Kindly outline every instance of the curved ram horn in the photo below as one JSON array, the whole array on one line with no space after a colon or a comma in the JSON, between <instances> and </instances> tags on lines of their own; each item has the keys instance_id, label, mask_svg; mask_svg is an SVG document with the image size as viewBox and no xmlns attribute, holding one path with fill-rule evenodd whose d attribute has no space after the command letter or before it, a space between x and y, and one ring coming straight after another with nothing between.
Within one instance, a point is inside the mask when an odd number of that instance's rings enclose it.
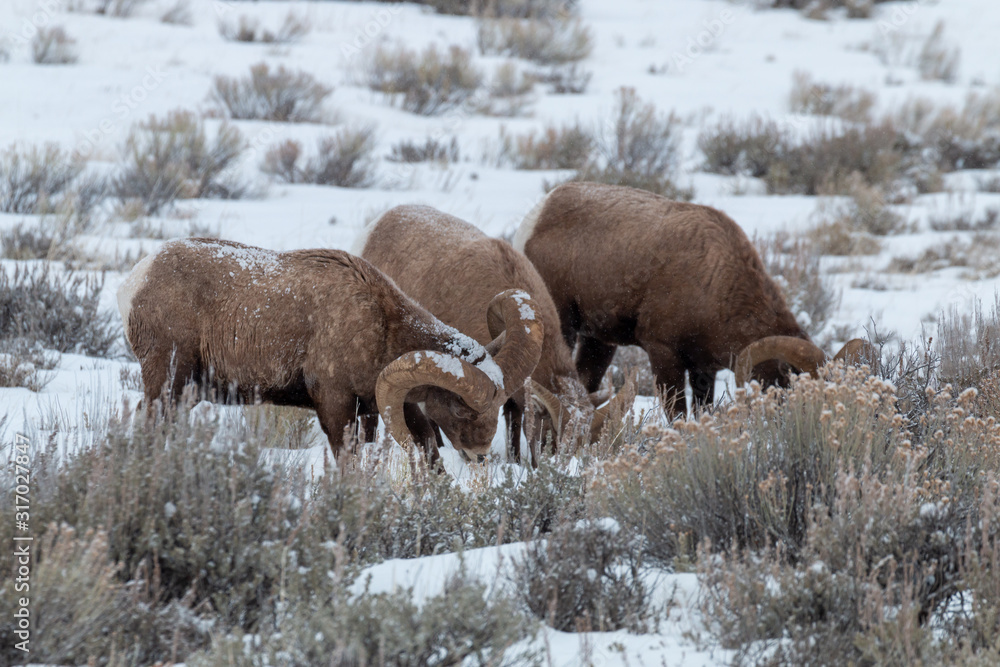
<instances>
[{"instance_id":1,"label":"curved ram horn","mask_svg":"<svg viewBox=\"0 0 1000 667\"><path fill-rule=\"evenodd\" d=\"M531 378L530 383L533 396L536 402L549 414L556 432L556 437L557 441L562 435L563 426L567 423L569 416L568 411L558 397L546 388Z\"/></svg>"},{"instance_id":2,"label":"curved ram horn","mask_svg":"<svg viewBox=\"0 0 1000 667\"><path fill-rule=\"evenodd\" d=\"M825 361L825 355L821 349L810 341L800 338L788 336L770 336L757 341L745 347L738 356L735 369L737 387L743 386L751 377L753 368L764 361L777 360L787 363L801 372L807 372L815 376L817 370Z\"/></svg>"},{"instance_id":3,"label":"curved ram horn","mask_svg":"<svg viewBox=\"0 0 1000 667\"><path fill-rule=\"evenodd\" d=\"M535 368L541 356L544 330L541 320L537 316L538 311L529 295L522 290L511 289L503 292L494 297L487 308L487 323L493 340L487 347L504 376L504 399L522 386L525 380Z\"/></svg>"},{"instance_id":4,"label":"curved ram horn","mask_svg":"<svg viewBox=\"0 0 1000 667\"><path fill-rule=\"evenodd\" d=\"M847 364L853 365L866 364L874 365L878 358L878 354L874 347L865 339L857 338L849 341L837 352L833 359L836 361L843 361Z\"/></svg>"},{"instance_id":5,"label":"curved ram horn","mask_svg":"<svg viewBox=\"0 0 1000 667\"><path fill-rule=\"evenodd\" d=\"M595 442L599 439L605 423L609 416L614 413L624 414L630 409L635 399L635 382L637 375L637 371L633 370L626 378L625 382L619 391L611 399L608 403L595 409L591 424L590 435L591 442Z\"/></svg>"},{"instance_id":6,"label":"curved ram horn","mask_svg":"<svg viewBox=\"0 0 1000 667\"><path fill-rule=\"evenodd\" d=\"M460 358L437 352L413 351L400 356L385 367L377 379L375 393L378 409L390 433L397 442L403 444L414 439L405 424L403 406L407 393L418 386L436 386L455 393L473 410L482 412L489 408L497 399L498 388L485 372ZM450 367L447 371L445 365Z\"/></svg>"}]
</instances>

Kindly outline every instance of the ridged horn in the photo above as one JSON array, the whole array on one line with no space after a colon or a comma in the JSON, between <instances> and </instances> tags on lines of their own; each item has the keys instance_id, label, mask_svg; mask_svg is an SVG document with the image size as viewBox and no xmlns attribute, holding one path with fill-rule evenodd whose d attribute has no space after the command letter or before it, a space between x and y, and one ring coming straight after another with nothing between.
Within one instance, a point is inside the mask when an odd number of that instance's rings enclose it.
<instances>
[{"instance_id":1,"label":"ridged horn","mask_svg":"<svg viewBox=\"0 0 1000 667\"><path fill-rule=\"evenodd\" d=\"M561 436L563 427L567 422L569 417L569 413L559 398L546 388L533 379L530 380L532 393L534 398L549 414L556 432L557 441Z\"/></svg>"},{"instance_id":2,"label":"ridged horn","mask_svg":"<svg viewBox=\"0 0 1000 667\"><path fill-rule=\"evenodd\" d=\"M742 387L751 377L753 368L759 364L772 359L787 363L801 372L807 372L815 376L817 370L825 361L825 355L821 349L810 341L790 336L771 336L759 340L745 347L738 356L735 370L737 387Z\"/></svg>"},{"instance_id":3,"label":"ridged horn","mask_svg":"<svg viewBox=\"0 0 1000 667\"><path fill-rule=\"evenodd\" d=\"M635 380L637 375L636 371L631 371L621 389L612 397L608 403L595 409L591 423L590 436L591 442L596 442L600 436L606 421L612 413L619 413L623 414L630 409L635 398Z\"/></svg>"},{"instance_id":4,"label":"ridged horn","mask_svg":"<svg viewBox=\"0 0 1000 667\"><path fill-rule=\"evenodd\" d=\"M849 341L837 352L833 359L836 361L843 361L847 364L853 365L866 364L874 364L878 357L876 350L866 339L857 338Z\"/></svg>"},{"instance_id":5,"label":"ridged horn","mask_svg":"<svg viewBox=\"0 0 1000 667\"><path fill-rule=\"evenodd\" d=\"M413 439L405 424L403 406L407 393L419 386L435 386L456 393L473 411L482 412L494 404L497 397L497 387L486 373L460 358L438 352L412 351L400 356L385 367L378 377L376 385L376 400L379 411L392 437L402 445Z\"/></svg>"},{"instance_id":6,"label":"ridged horn","mask_svg":"<svg viewBox=\"0 0 1000 667\"><path fill-rule=\"evenodd\" d=\"M493 341L487 347L503 374L506 397L520 388L535 368L541 355L544 332L544 327L537 314L539 312L530 296L522 290L512 289L501 293L492 299L487 309L487 324Z\"/></svg>"}]
</instances>

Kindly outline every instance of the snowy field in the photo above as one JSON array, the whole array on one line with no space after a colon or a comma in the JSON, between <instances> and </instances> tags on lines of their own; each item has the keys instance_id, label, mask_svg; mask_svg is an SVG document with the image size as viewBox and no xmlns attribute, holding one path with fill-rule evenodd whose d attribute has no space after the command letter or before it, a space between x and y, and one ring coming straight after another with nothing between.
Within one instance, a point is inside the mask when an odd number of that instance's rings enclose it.
<instances>
[{"instance_id":1,"label":"snowy field","mask_svg":"<svg viewBox=\"0 0 1000 667\"><path fill-rule=\"evenodd\" d=\"M852 201L848 195L770 194L766 178L708 172L698 136L721 121L764 117L792 135L851 124L849 120L792 110L789 99L797 71L830 86L846 84L875 94L867 114L874 118L894 113L916 97L961 109L969 95L994 96L1000 88L1000 5L994 0L962 0L879 3L865 19L848 18L844 9L830 10L822 21L792 9L757 9L753 0L579 0L577 14L592 36L592 51L577 65L592 77L581 94L555 94L541 81L520 96L515 116L495 116L465 104L440 115L418 115L365 84L365 66L378 46L465 48L487 76L509 61L525 72L534 66L527 60L479 53L475 18L443 15L411 3L157 0L139 3L128 19L96 15L84 1L6 0L0 4L0 150L54 144L83 157L86 173L114 175L133 125L181 108L203 119L210 138L226 123L237 128L246 143L232 170L250 189L244 199L181 198L153 213L126 210L111 197L64 241L73 257L50 262L56 274L70 266L104 277L99 308L116 312L115 293L133 263L171 237L206 234L278 250L323 247L349 250L366 223L395 204L425 203L471 222L490 235L509 237L551 183L571 176L572 170L523 170L500 158L503 138L573 123L606 133L620 87L633 87L641 100L678 117L679 154L674 183L692 191L694 202L720 208L758 240L778 234L805 235ZM992 305L1000 269L998 229L933 228L934 219L983 219L1000 208L1000 168L947 170L934 190L897 192L884 206L900 220L889 235L863 237L876 251L822 256L818 265L835 300L815 338L834 348L874 324L896 344L934 336L937 318L950 308L970 313L978 300ZM123 337L102 357L64 352L49 370L37 371L46 382L38 392L25 387L0 388L4 446L19 432L37 437L59 424L66 440L85 442L100 421L142 395ZM563 633L547 628L534 640L548 665L727 665L733 655L712 641L697 607L699 584L694 574L658 572L652 582L664 615L653 633ZM258 62L308 73L333 91L323 100L319 122L224 120L224 108L212 95L216 76L242 77ZM268 150L287 140L300 141L309 155L319 140L345 128L372 128L371 179L365 188L285 182L260 170ZM490 586L501 585L503 570L525 545L516 544L381 563L365 569L371 591L413 587L416 600L435 595L458 567ZM306 29L291 43L244 43L223 38L219 26L249 16L276 30L291 12ZM951 75L937 80L921 75L917 56L939 24L944 47L961 55ZM36 33L56 26L66 29L75 63L36 65L31 52ZM420 145L428 138L457 146L458 159L413 163L388 160L394 146L409 139ZM0 212L0 233L52 224L55 215ZM965 249L918 270L897 268L949 243ZM325 442L314 424L303 460L321 473ZM448 471L460 480L471 473L452 451L443 453ZM46 259L11 259L5 254L3 271L45 263ZM657 413L654 398L640 397L634 410ZM181 22L163 22L165 11L182 7ZM493 449L503 452L502 434Z\"/></svg>"}]
</instances>

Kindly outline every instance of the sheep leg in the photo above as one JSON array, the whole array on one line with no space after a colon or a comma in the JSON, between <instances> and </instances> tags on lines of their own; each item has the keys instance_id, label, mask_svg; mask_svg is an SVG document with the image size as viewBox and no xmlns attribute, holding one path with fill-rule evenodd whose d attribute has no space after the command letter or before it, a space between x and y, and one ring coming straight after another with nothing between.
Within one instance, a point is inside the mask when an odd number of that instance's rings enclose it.
<instances>
[{"instance_id":1,"label":"sheep leg","mask_svg":"<svg viewBox=\"0 0 1000 667\"><path fill-rule=\"evenodd\" d=\"M689 367L688 371L694 404L699 407L710 406L714 403L714 392L716 375L714 371L691 369Z\"/></svg>"},{"instance_id":2,"label":"sheep leg","mask_svg":"<svg viewBox=\"0 0 1000 667\"><path fill-rule=\"evenodd\" d=\"M592 337L581 335L579 339L580 343L576 356L576 365L581 381L589 392L594 392L598 390L605 373L613 358L616 346L610 345Z\"/></svg>"},{"instance_id":3,"label":"sheep leg","mask_svg":"<svg viewBox=\"0 0 1000 667\"><path fill-rule=\"evenodd\" d=\"M508 460L521 463L520 442L520 436L524 406L523 390L518 392L520 399L512 397L506 401L503 407L503 411L508 438L509 446L509 451ZM536 461L533 465L537 465Z\"/></svg>"},{"instance_id":4,"label":"sheep leg","mask_svg":"<svg viewBox=\"0 0 1000 667\"><path fill-rule=\"evenodd\" d=\"M685 368L682 361L672 347L658 344L645 346L658 387L663 392L665 412L670 420L686 413L685 384Z\"/></svg>"},{"instance_id":5,"label":"sheep leg","mask_svg":"<svg viewBox=\"0 0 1000 667\"><path fill-rule=\"evenodd\" d=\"M147 409L152 410L155 399L169 399L170 405L175 405L181 397L184 386L190 381L198 381L196 370L198 365L194 355L179 353L175 347L168 350L155 350L142 359L141 366Z\"/></svg>"}]
</instances>

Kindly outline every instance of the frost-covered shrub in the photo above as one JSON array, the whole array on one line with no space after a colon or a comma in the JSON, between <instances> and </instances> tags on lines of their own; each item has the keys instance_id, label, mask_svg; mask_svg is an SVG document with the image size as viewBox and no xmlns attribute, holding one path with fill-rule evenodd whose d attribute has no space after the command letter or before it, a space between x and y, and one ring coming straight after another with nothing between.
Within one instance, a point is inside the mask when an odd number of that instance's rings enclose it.
<instances>
[{"instance_id":1,"label":"frost-covered shrub","mask_svg":"<svg viewBox=\"0 0 1000 667\"><path fill-rule=\"evenodd\" d=\"M373 152L376 144L374 127L344 128L336 134L319 140L316 154L308 159L304 165L299 163L303 148L298 141L288 140L268 150L261 168L264 172L288 183L308 183L360 188L369 187L375 180Z\"/></svg>"},{"instance_id":2,"label":"frost-covered shrub","mask_svg":"<svg viewBox=\"0 0 1000 667\"><path fill-rule=\"evenodd\" d=\"M1000 372L1000 297L996 299L988 312L978 301L971 313L962 313L954 308L945 313L938 323L936 341L936 347L940 356L938 375L940 382L963 388L973 387L977 388Z\"/></svg>"},{"instance_id":3,"label":"frost-covered shrub","mask_svg":"<svg viewBox=\"0 0 1000 667\"><path fill-rule=\"evenodd\" d=\"M33 61L38 64L71 64L77 62L78 56L74 47L76 43L65 31L60 25L49 28L43 27L39 29L31 43Z\"/></svg>"},{"instance_id":4,"label":"frost-covered shrub","mask_svg":"<svg viewBox=\"0 0 1000 667\"><path fill-rule=\"evenodd\" d=\"M237 199L245 195L250 188L240 181L234 169L245 148L245 142L239 130L227 123L221 126L213 139L209 139L202 121L190 111L172 111L163 119L152 116L146 121L135 124L131 129L125 143L118 172L112 181L112 190L124 207L136 202L145 214L154 215L178 199L205 198Z\"/></svg>"},{"instance_id":5,"label":"frost-covered shrub","mask_svg":"<svg viewBox=\"0 0 1000 667\"><path fill-rule=\"evenodd\" d=\"M18 267L11 276L6 272L0 272L0 338L8 339L17 338L39 344L46 349L102 356L107 354L120 335L117 314L99 311L99 304L104 280L71 273L52 274L47 267L40 269L25 269Z\"/></svg>"},{"instance_id":6,"label":"frost-covered shrub","mask_svg":"<svg viewBox=\"0 0 1000 667\"><path fill-rule=\"evenodd\" d=\"M430 5L439 13L490 17L497 18L546 19L565 16L575 10L577 0L418 0L418 4Z\"/></svg>"},{"instance_id":7,"label":"frost-covered shrub","mask_svg":"<svg viewBox=\"0 0 1000 667\"><path fill-rule=\"evenodd\" d=\"M651 610L649 592L642 579L641 544L632 540L617 526L595 521L582 521L576 524L562 522L545 539L531 542L527 547L524 557L513 562L514 584L522 602L535 616L557 630L568 632L611 631L624 628L634 632L646 632Z\"/></svg>"},{"instance_id":8,"label":"frost-covered shrub","mask_svg":"<svg viewBox=\"0 0 1000 667\"><path fill-rule=\"evenodd\" d=\"M303 71L293 72L280 65L273 73L267 64L262 62L252 66L248 77L238 78L223 76L215 77L212 98L230 118L242 120L264 120L284 122L323 122L323 101L332 93L332 89L318 82L313 75Z\"/></svg>"},{"instance_id":9,"label":"frost-covered shrub","mask_svg":"<svg viewBox=\"0 0 1000 667\"><path fill-rule=\"evenodd\" d=\"M478 111L487 115L509 117L522 115L525 108L531 100L531 95L534 85L534 80L531 76L527 75L511 62L507 62L497 67L486 86L488 97L478 105Z\"/></svg>"},{"instance_id":10,"label":"frost-covered shrub","mask_svg":"<svg viewBox=\"0 0 1000 667\"><path fill-rule=\"evenodd\" d=\"M48 353L39 345L30 346L22 339L4 340L0 345L0 387L23 387L35 392L41 391L54 377L40 372L55 368L59 360L59 355Z\"/></svg>"},{"instance_id":11,"label":"frost-covered shrub","mask_svg":"<svg viewBox=\"0 0 1000 667\"><path fill-rule=\"evenodd\" d=\"M892 120L908 133L918 139L914 148L928 152L929 159L945 172L961 169L989 169L1000 165L1000 93L994 92L984 94L970 94L961 107L941 106L928 99L917 99L909 101L892 115Z\"/></svg>"},{"instance_id":12,"label":"frost-covered shrub","mask_svg":"<svg viewBox=\"0 0 1000 667\"><path fill-rule=\"evenodd\" d=\"M452 46L443 55L434 44L419 54L402 46L394 49L379 45L364 66L365 84L372 90L385 93L398 100L404 110L423 115L437 115L460 106L470 100L483 83L483 75L472 63L470 54L460 47Z\"/></svg>"}]
</instances>

